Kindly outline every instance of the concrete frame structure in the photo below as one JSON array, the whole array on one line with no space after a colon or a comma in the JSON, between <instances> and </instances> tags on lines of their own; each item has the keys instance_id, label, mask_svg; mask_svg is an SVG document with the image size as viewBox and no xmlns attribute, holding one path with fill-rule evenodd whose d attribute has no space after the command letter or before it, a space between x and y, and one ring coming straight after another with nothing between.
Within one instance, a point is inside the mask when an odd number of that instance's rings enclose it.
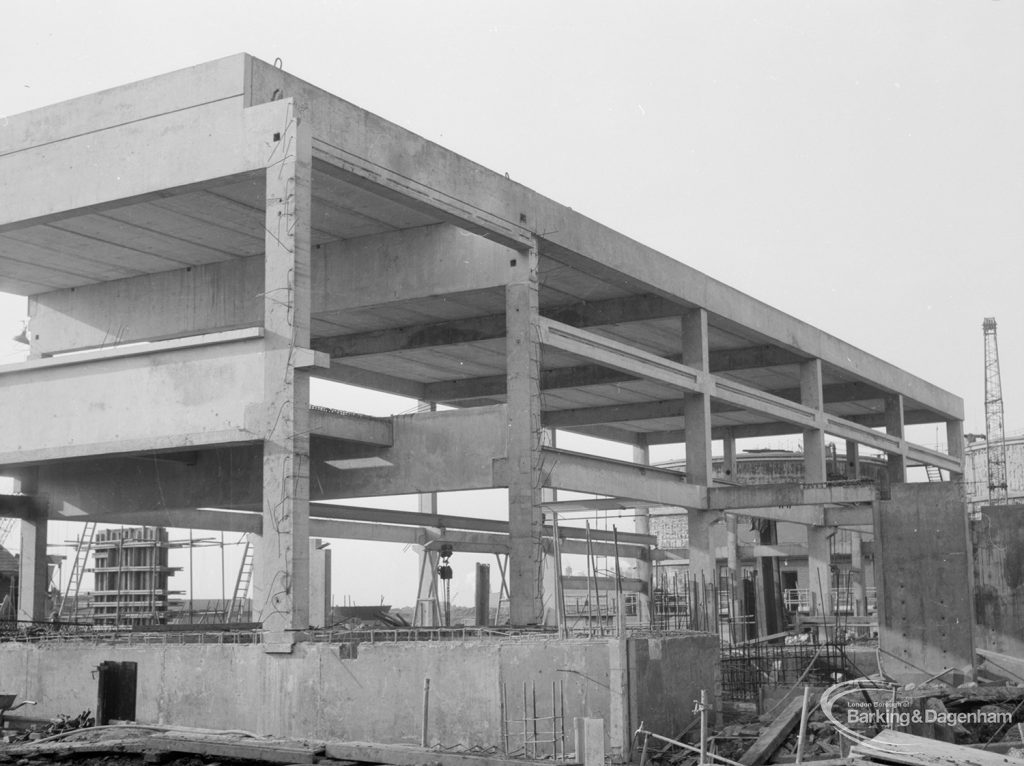
<instances>
[{"instance_id":1,"label":"concrete frame structure","mask_svg":"<svg viewBox=\"0 0 1024 766\"><path fill-rule=\"evenodd\" d=\"M743 594L742 578L761 568L764 559L780 561L778 587L786 610L814 617L825 616L824 595L832 589L829 607L838 606L841 613L863 616L874 610L870 603L874 584L870 552L874 517L869 506L843 508L807 506L799 509L765 507L753 509L751 515L729 512L711 535L720 576L706 587L719 589L719 632L724 628L737 640L771 633L763 622L768 616L762 608L756 616ZM804 483L805 457L802 453L785 450L757 449L737 455L735 451L713 458L714 481L742 486ZM686 517L674 508L648 508L649 528L658 538L658 580L663 594L673 591L669 583L680 580L689 565ZM885 458L862 456L855 448L848 456L835 449L829 453L826 475L829 481L844 482L867 481L876 483L888 466ZM764 522L772 522L774 543L763 543ZM685 472L685 460L661 464ZM811 542L818 543L817 560L809 558ZM753 519L761 519L761 530L751 525ZM794 582L788 587L780 581L786 576ZM817 573L824 569L823 580L818 582ZM739 618L740 625L725 622ZM748 620L753 615L759 618L754 624ZM814 538L824 532L825 541ZM843 585L842 572L849 580Z\"/></svg>"},{"instance_id":2,"label":"concrete frame structure","mask_svg":"<svg viewBox=\"0 0 1024 766\"><path fill-rule=\"evenodd\" d=\"M542 572L550 528L544 523L545 487L594 493L594 506L675 505L689 510L692 565L712 577L715 563L706 529L727 510L873 503L873 491L824 484L824 434L887 452L892 482L901 481L908 460L962 473L962 402L959 398L619 234L549 199L247 55L238 55L10 118L0 128L0 290L29 296L31 359L0 368L6 426L0 434L0 471L17 478L21 494L6 499L5 512L23 519L21 615L43 619L46 524L52 518L247 531L260 535L254 609L268 634L267 650L290 651L289 631L308 626L309 537L372 539L508 554L512 623L544 623ZM763 488L712 486L711 442L721 438L734 456L736 438L802 433L808 481L822 484ZM508 522L485 521L323 504L325 500L508 487ZM310 409L310 377L333 380L456 408L388 419ZM574 431L636 445L637 464L543 446L544 428ZM650 444L685 443L687 474L642 465ZM951 455L908 442L904 425L945 423ZM619 535L634 557L646 562L653 537ZM563 549L583 532L560 523Z\"/></svg>"}]
</instances>

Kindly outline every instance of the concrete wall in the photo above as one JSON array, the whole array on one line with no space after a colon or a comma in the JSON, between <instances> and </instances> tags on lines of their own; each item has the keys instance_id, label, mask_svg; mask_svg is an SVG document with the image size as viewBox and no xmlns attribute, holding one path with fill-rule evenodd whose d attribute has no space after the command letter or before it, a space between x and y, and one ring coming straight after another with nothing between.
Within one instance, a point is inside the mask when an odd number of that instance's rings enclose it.
<instances>
[{"instance_id":1,"label":"concrete wall","mask_svg":"<svg viewBox=\"0 0 1024 766\"><path fill-rule=\"evenodd\" d=\"M967 525L967 510L957 485L946 483L892 484L890 501L878 502L875 524L875 573L879 591L879 646L885 653L882 658L886 673L904 682L919 682L946 669L969 667L973 661L973 575Z\"/></svg>"},{"instance_id":2,"label":"concrete wall","mask_svg":"<svg viewBox=\"0 0 1024 766\"><path fill-rule=\"evenodd\" d=\"M975 638L979 648L1024 658L1024 528L1021 524L1024 505L1017 504L1005 506L986 506L981 509L981 518L971 524L974 560L976 629Z\"/></svg>"},{"instance_id":3,"label":"concrete wall","mask_svg":"<svg viewBox=\"0 0 1024 766\"><path fill-rule=\"evenodd\" d=\"M706 690L713 704L720 685L718 656L719 646L717 637L711 634L695 633L691 635L664 639L655 638L629 640L629 657L632 730L643 721L648 730L673 738L693 719L694 702L699 700L701 690ZM673 700L673 704L665 704L669 700Z\"/></svg>"},{"instance_id":4,"label":"concrete wall","mask_svg":"<svg viewBox=\"0 0 1024 766\"><path fill-rule=\"evenodd\" d=\"M513 749L521 745L524 688L529 715L550 716L552 692L563 700L570 750L572 716L603 717L610 753L622 752L639 720L656 721L675 733L686 722L700 688L712 688L719 651L713 636L699 635L628 641L635 671L617 672L625 649L617 639L529 640L360 644L356 647L323 643L299 643L291 655L269 655L258 645L150 645L45 643L0 645L0 691L39 702L32 715L49 716L95 708L98 685L93 673L102 660L138 662L137 717L139 721L248 731L283 736L419 744L424 679L430 678L429 743L501 746L502 691Z\"/></svg>"}]
</instances>

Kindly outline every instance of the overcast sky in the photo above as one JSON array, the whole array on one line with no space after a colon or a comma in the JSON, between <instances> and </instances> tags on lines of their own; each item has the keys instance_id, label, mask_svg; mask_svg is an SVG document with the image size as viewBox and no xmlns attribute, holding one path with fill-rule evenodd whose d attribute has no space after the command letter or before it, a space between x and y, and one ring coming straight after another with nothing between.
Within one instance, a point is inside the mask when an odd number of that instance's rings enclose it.
<instances>
[{"instance_id":1,"label":"overcast sky","mask_svg":"<svg viewBox=\"0 0 1024 766\"><path fill-rule=\"evenodd\" d=\"M1007 430L1024 429L1024 265L1024 3L1011 0L652 2L253 2L36 2L4 2L4 41L0 49L0 117L99 90L245 50L269 62L280 56L286 70L510 177L965 398L967 431L984 432L982 319L998 319ZM21 330L22 298L0 298L0 361L13 359L19 348L6 340Z\"/></svg>"}]
</instances>

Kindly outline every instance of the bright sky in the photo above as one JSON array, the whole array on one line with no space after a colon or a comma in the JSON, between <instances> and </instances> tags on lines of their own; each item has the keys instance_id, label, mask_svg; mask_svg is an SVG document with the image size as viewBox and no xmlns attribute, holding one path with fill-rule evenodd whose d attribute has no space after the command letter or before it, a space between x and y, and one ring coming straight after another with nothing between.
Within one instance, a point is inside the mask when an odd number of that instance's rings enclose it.
<instances>
[{"instance_id":1,"label":"bright sky","mask_svg":"<svg viewBox=\"0 0 1024 766\"><path fill-rule=\"evenodd\" d=\"M271 62L280 56L286 70L499 172L965 398L967 431L984 432L982 318L998 319L1007 429L1024 426L1024 168L1024 4L1007 0L923 0L627 2L308 2L51 2L5 2L0 65L0 116L15 113L241 51ZM24 300L0 296L0 361L16 359ZM359 600L378 600L377 584L345 588ZM397 603L409 603L407 582L382 595ZM934 444L932 431L914 437Z\"/></svg>"}]
</instances>

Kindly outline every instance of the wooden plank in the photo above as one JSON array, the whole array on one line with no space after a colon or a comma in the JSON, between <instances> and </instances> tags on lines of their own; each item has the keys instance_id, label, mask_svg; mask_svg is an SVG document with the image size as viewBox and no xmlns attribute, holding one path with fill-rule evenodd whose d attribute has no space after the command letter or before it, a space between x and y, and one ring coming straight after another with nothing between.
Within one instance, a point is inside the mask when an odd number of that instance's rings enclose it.
<instances>
[{"instance_id":1,"label":"wooden plank","mask_svg":"<svg viewBox=\"0 0 1024 766\"><path fill-rule=\"evenodd\" d=\"M1003 676L1009 674L1011 680L1015 682L1024 681L1024 658L1016 657L983 649L976 649L976 653L985 660L985 669L991 672L996 672Z\"/></svg>"},{"instance_id":2,"label":"wooden plank","mask_svg":"<svg viewBox=\"0 0 1024 766\"><path fill-rule=\"evenodd\" d=\"M851 762L898 764L902 766L962 766L967 763L973 766L1006 766L1010 764L1024 764L1024 760L1006 755L984 751L890 730L885 730L868 742L855 745L851 750Z\"/></svg>"},{"instance_id":3,"label":"wooden plank","mask_svg":"<svg viewBox=\"0 0 1024 766\"><path fill-rule=\"evenodd\" d=\"M280 741L257 739L244 739L205 735L194 735L182 733L155 734L145 740L146 750L150 752L168 752L191 753L227 758L265 761L275 763L312 764L323 751L323 747L304 746L292 741Z\"/></svg>"},{"instance_id":4,"label":"wooden plank","mask_svg":"<svg viewBox=\"0 0 1024 766\"><path fill-rule=\"evenodd\" d=\"M94 741L84 741L32 742L3 746L2 755L12 758L47 758L53 760L68 758L79 755L110 753L123 753L140 754L146 752L149 736L133 736L124 738L116 738Z\"/></svg>"},{"instance_id":5,"label":"wooden plank","mask_svg":"<svg viewBox=\"0 0 1024 766\"><path fill-rule=\"evenodd\" d=\"M802 709L802 698L798 697L790 701L772 723L747 750L738 761L745 766L760 766L766 763L790 733L799 720Z\"/></svg>"},{"instance_id":6,"label":"wooden plank","mask_svg":"<svg viewBox=\"0 0 1024 766\"><path fill-rule=\"evenodd\" d=\"M504 758L496 756L482 756L440 752L407 746L357 742L332 742L325 745L326 756L333 759L358 761L364 763L387 764L391 766L419 766L430 763L434 766L523 766L524 761ZM563 766L579 766L577 761L562 762Z\"/></svg>"}]
</instances>

